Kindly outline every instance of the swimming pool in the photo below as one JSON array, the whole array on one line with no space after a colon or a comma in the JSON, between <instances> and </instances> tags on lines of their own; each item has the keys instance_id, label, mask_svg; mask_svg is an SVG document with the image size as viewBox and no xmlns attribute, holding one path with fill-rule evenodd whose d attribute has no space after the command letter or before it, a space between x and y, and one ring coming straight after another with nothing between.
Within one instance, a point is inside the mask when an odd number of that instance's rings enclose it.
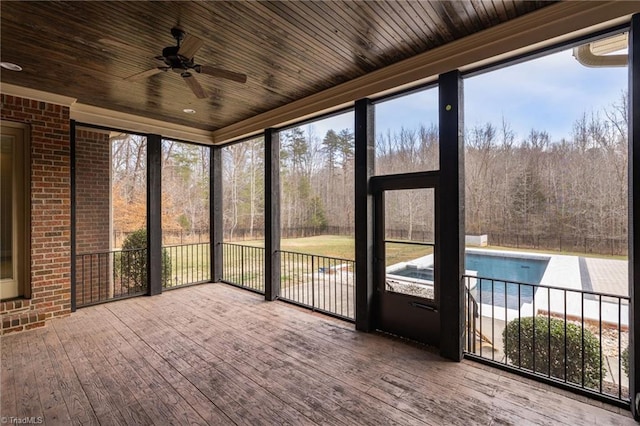
<instances>
[{"instance_id":1,"label":"swimming pool","mask_svg":"<svg viewBox=\"0 0 640 426\"><path fill-rule=\"evenodd\" d=\"M465 266L466 270L477 271L477 275L481 277L513 282L517 282L529 284L539 284L543 276L550 258L531 257L523 255L518 257L514 256L508 256L497 254L465 253Z\"/></svg>"},{"instance_id":2,"label":"swimming pool","mask_svg":"<svg viewBox=\"0 0 640 426\"><path fill-rule=\"evenodd\" d=\"M465 270L470 271L475 271L478 277L476 286L471 292L479 303L490 304L499 307L506 307L510 309L516 309L526 303L532 303L535 291L535 285L540 283L545 272L550 258L538 256L529 256L525 254L476 252L466 251L465 256ZM388 273L393 275L429 281L433 282L433 264L418 265L410 263L403 267Z\"/></svg>"}]
</instances>

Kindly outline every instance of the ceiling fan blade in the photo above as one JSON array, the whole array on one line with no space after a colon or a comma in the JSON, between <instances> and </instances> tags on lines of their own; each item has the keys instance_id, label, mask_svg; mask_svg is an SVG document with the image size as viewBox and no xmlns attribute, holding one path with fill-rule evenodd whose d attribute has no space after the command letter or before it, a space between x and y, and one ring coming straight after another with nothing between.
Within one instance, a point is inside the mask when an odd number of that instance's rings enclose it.
<instances>
[{"instance_id":1,"label":"ceiling fan blade","mask_svg":"<svg viewBox=\"0 0 640 426\"><path fill-rule=\"evenodd\" d=\"M199 38L195 36L187 34L182 42L180 47L178 51L178 55L188 59L192 59L197 51L201 48L204 42Z\"/></svg>"},{"instance_id":2,"label":"ceiling fan blade","mask_svg":"<svg viewBox=\"0 0 640 426\"><path fill-rule=\"evenodd\" d=\"M124 80L129 81L138 81L147 78L163 71L165 71L163 69L159 68L153 68L148 70L132 75L128 77L124 78Z\"/></svg>"},{"instance_id":3,"label":"ceiling fan blade","mask_svg":"<svg viewBox=\"0 0 640 426\"><path fill-rule=\"evenodd\" d=\"M206 65L200 65L195 67L196 71L200 73L210 75L216 77L227 79L241 83L246 83L247 79L247 75L243 74L221 69Z\"/></svg>"},{"instance_id":4,"label":"ceiling fan blade","mask_svg":"<svg viewBox=\"0 0 640 426\"><path fill-rule=\"evenodd\" d=\"M208 97L207 93L192 74L188 72L182 74L183 79L198 99L203 99Z\"/></svg>"}]
</instances>

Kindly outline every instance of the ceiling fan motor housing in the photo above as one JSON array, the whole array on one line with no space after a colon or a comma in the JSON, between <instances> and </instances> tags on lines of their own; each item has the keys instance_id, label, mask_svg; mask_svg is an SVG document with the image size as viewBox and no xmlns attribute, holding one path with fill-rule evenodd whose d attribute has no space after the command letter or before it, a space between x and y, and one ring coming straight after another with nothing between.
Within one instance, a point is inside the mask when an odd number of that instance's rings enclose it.
<instances>
[{"instance_id":1,"label":"ceiling fan motor housing","mask_svg":"<svg viewBox=\"0 0 640 426\"><path fill-rule=\"evenodd\" d=\"M170 46L164 48L162 52L162 56L158 58L162 60L169 67L174 71L178 73L181 73L188 69L192 69L195 65L192 59L185 58L179 55L178 56L179 46Z\"/></svg>"}]
</instances>

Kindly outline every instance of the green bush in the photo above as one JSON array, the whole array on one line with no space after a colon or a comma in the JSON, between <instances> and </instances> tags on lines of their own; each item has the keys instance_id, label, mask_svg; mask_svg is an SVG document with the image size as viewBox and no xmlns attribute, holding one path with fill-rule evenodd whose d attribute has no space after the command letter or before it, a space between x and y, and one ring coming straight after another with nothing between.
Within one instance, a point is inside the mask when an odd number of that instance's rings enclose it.
<instances>
[{"instance_id":1,"label":"green bush","mask_svg":"<svg viewBox=\"0 0 640 426\"><path fill-rule=\"evenodd\" d=\"M600 365L600 345L598 340L589 330L585 329L583 338L581 326L566 322L566 358L565 354L565 321L544 316L516 319L508 323L502 334L505 353L512 364L533 371L535 358L535 372L546 375L550 373L553 378L564 380L566 367L566 381L580 385L584 382L584 387L595 388L599 385L600 380L606 373L606 367ZM582 350L584 349L584 378L582 372L583 360ZM534 340L534 327L535 329L535 343Z\"/></svg>"},{"instance_id":2,"label":"green bush","mask_svg":"<svg viewBox=\"0 0 640 426\"><path fill-rule=\"evenodd\" d=\"M628 377L629 375L629 346L627 346L623 351L621 355L621 359L623 370Z\"/></svg>"},{"instance_id":3,"label":"green bush","mask_svg":"<svg viewBox=\"0 0 640 426\"><path fill-rule=\"evenodd\" d=\"M147 242L146 229L142 228L130 234L124 241L121 247L122 251L117 259L116 271L120 274L124 286L128 287L130 291L141 291L146 288L147 282L147 257L146 250ZM162 248L162 265L161 278L163 287L171 286L171 278L172 266L171 259L166 249Z\"/></svg>"}]
</instances>

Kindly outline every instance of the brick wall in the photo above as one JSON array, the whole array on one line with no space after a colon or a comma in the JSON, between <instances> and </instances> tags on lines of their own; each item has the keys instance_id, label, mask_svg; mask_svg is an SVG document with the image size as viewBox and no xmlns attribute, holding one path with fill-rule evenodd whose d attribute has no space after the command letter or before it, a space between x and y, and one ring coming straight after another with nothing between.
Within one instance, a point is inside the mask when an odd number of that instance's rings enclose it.
<instances>
[{"instance_id":1,"label":"brick wall","mask_svg":"<svg viewBox=\"0 0 640 426\"><path fill-rule=\"evenodd\" d=\"M76 300L79 305L105 299L110 293L109 288L113 287L113 258L104 252L111 250L110 237L110 187L111 183L110 172L111 168L109 132L87 129L77 127L76 132L75 148L76 162L76 244L77 255ZM94 256L81 256L88 253L97 254Z\"/></svg>"},{"instance_id":2,"label":"brick wall","mask_svg":"<svg viewBox=\"0 0 640 426\"><path fill-rule=\"evenodd\" d=\"M0 303L0 310L3 332L18 331L44 325L44 321L55 317L69 314L71 305L70 292L70 209L71 205L70 192L70 129L69 108L63 106L0 94L1 108L0 119L29 124L31 133L31 299Z\"/></svg>"}]
</instances>

